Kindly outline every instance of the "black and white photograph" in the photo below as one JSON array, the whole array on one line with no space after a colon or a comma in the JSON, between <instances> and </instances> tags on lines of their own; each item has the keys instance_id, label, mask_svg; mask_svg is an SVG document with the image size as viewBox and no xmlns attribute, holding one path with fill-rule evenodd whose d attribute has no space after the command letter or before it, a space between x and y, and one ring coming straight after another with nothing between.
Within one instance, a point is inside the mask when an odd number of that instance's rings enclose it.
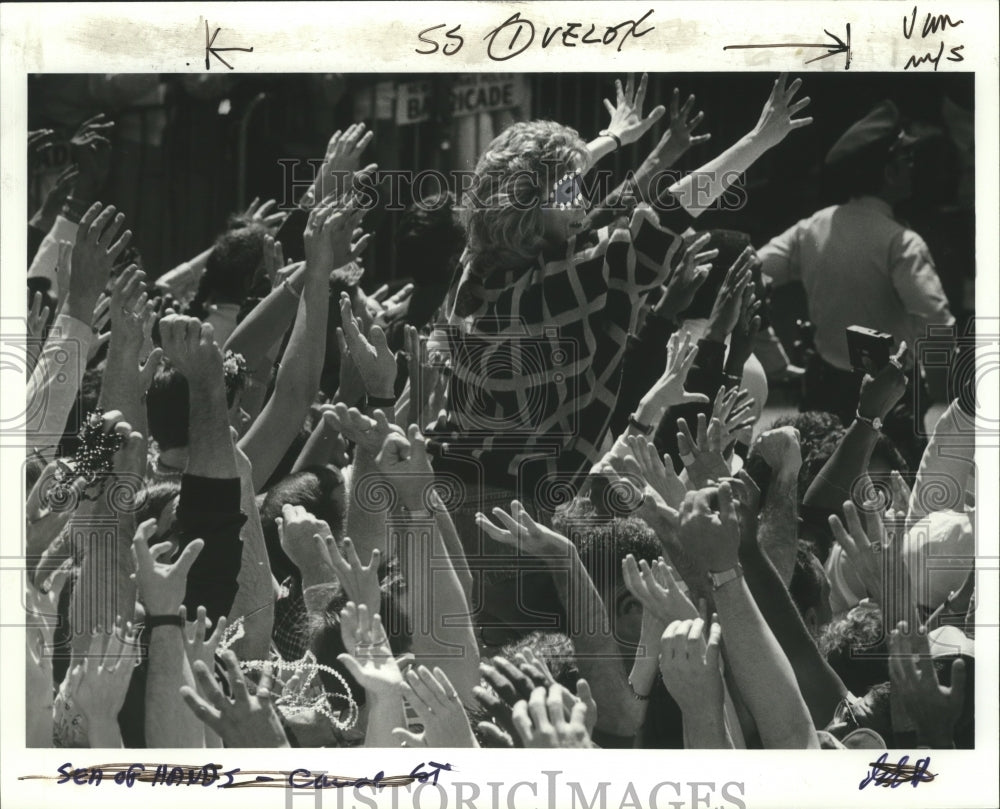
<instances>
[{"instance_id":1,"label":"black and white photograph","mask_svg":"<svg viewBox=\"0 0 1000 809\"><path fill-rule=\"evenodd\" d=\"M996 536L996 475L984 477L984 452L996 456L997 321L995 196L996 148L976 137L998 109L963 52L967 23L942 9L899 7L904 44L923 36L933 62L865 68L862 25L828 29L817 43L731 25L715 50L745 48L727 70L639 57L671 9L545 3L545 24L521 4L489 4L498 25L483 38L461 25L461 2L406 16L412 69L352 71L340 56L321 69L256 72L263 41L205 21L204 61L169 72L29 69L16 81L18 124L4 120L3 378L23 377L24 399L4 393L5 648L24 646L23 664L4 661L4 704L24 703L23 723L5 723L4 744L25 749L10 780L38 806L164 786L177 802L249 785L253 802L358 805L419 805L413 786L441 806L834 806L821 795L756 798L746 771L702 784L674 766L635 785L630 772L696 750L707 773L714 756L772 750L765 771L790 755L821 784L825 762L854 756L840 795L906 791L907 805L987 806L996 789L963 792L944 764L996 750ZM515 768L491 787L458 774L488 748ZM518 71L522 51L575 47L571 64ZM571 762L580 781L562 785L516 750L539 748L537 762ZM10 154L20 155L17 187L6 182Z\"/></svg>"}]
</instances>

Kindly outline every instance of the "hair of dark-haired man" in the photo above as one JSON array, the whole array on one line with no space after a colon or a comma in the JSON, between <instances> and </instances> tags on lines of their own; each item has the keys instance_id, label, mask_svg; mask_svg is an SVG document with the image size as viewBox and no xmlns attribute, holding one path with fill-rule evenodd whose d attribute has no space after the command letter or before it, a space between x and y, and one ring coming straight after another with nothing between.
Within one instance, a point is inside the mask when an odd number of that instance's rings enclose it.
<instances>
[{"instance_id":1,"label":"hair of dark-haired man","mask_svg":"<svg viewBox=\"0 0 1000 809\"><path fill-rule=\"evenodd\" d=\"M454 195L444 192L419 199L401 216L395 239L398 261L399 275L412 278L415 286L451 283L453 264L465 243L465 233L454 212Z\"/></svg>"},{"instance_id":2,"label":"hair of dark-haired man","mask_svg":"<svg viewBox=\"0 0 1000 809\"><path fill-rule=\"evenodd\" d=\"M546 664L554 680L572 693L576 693L576 685L581 676L576 660L576 652L572 639L562 633L535 630L522 638L507 644L502 648L500 654L507 659L513 662L515 655L528 649Z\"/></svg>"},{"instance_id":3,"label":"hair of dark-haired man","mask_svg":"<svg viewBox=\"0 0 1000 809\"><path fill-rule=\"evenodd\" d=\"M395 351L402 349L405 341L405 325L412 325L420 329L429 324L444 302L455 275L458 259L465 244L465 232L454 211L455 197L446 191L417 199L401 217L395 239L395 254L397 258L397 275L402 279L410 279L414 287L404 312L396 316L385 325L388 345Z\"/></svg>"},{"instance_id":4,"label":"hair of dark-haired man","mask_svg":"<svg viewBox=\"0 0 1000 809\"><path fill-rule=\"evenodd\" d=\"M347 683L351 695L360 707L365 704L365 691L338 659L338 655L348 652L343 642L339 616L348 599L342 589L332 599L324 612L310 614L308 630L310 638L309 647L318 662L337 671ZM407 616L402 606L401 590L405 585L396 571L395 562L391 560L385 567L386 574L382 581L379 611L390 647L394 656L406 654L412 646L412 630ZM336 677L321 670L320 677L324 687L330 695L342 692L342 685ZM334 710L347 708L346 700L334 700L330 702Z\"/></svg>"},{"instance_id":5,"label":"hair of dark-haired man","mask_svg":"<svg viewBox=\"0 0 1000 809\"><path fill-rule=\"evenodd\" d=\"M799 431L801 452L803 458L843 430L844 426L837 415L824 411L810 410L780 417L774 420L769 429L774 429L790 425Z\"/></svg>"},{"instance_id":6,"label":"hair of dark-haired man","mask_svg":"<svg viewBox=\"0 0 1000 809\"><path fill-rule=\"evenodd\" d=\"M195 299L189 308L189 312L203 318L207 313L207 304L232 303L241 304L248 295L264 256L264 238L269 232L263 224L253 222L233 230L227 231L218 238L208 259Z\"/></svg>"},{"instance_id":7,"label":"hair of dark-haired man","mask_svg":"<svg viewBox=\"0 0 1000 809\"><path fill-rule=\"evenodd\" d=\"M137 496L136 501L135 521L137 525L149 519L159 520L165 508L179 497L181 488L179 480L171 479L147 483ZM160 526L160 528L169 528L169 526Z\"/></svg>"},{"instance_id":8,"label":"hair of dark-haired man","mask_svg":"<svg viewBox=\"0 0 1000 809\"><path fill-rule=\"evenodd\" d=\"M629 553L637 559L652 562L663 553L656 535L643 520L633 516L603 515L590 499L578 497L569 503L556 509L552 519L552 528L567 537L577 548L581 561L591 578L607 609L615 637L620 643L633 644L638 641L642 611L640 604L626 588L622 571L622 563Z\"/></svg>"},{"instance_id":9,"label":"hair of dark-haired man","mask_svg":"<svg viewBox=\"0 0 1000 809\"><path fill-rule=\"evenodd\" d=\"M343 478L339 470L331 466L315 465L287 475L267 490L260 508L260 518L272 572L279 582L290 576L296 579L300 578L299 571L282 549L275 520L282 515L282 507L286 504L303 507L312 515L328 524L335 537L342 538L346 516L346 497Z\"/></svg>"},{"instance_id":10,"label":"hair of dark-haired man","mask_svg":"<svg viewBox=\"0 0 1000 809\"><path fill-rule=\"evenodd\" d=\"M844 616L828 624L821 633L818 644L820 651L851 693L861 695L874 685L888 680L887 649L884 634L882 611L876 603L864 603L854 607Z\"/></svg>"}]
</instances>

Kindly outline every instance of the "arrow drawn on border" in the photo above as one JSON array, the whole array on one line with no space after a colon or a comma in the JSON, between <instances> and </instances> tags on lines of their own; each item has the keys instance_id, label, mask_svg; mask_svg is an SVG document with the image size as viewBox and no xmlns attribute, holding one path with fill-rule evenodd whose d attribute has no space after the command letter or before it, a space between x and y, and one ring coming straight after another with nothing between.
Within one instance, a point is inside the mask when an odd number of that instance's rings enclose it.
<instances>
[{"instance_id":1,"label":"arrow drawn on border","mask_svg":"<svg viewBox=\"0 0 1000 809\"><path fill-rule=\"evenodd\" d=\"M228 68L234 71L234 67L221 56L220 52L234 51L253 52L253 47L213 47L221 28L216 28L214 33L209 38L209 25L207 19L205 21L205 38L206 42L205 51L205 66L206 70L210 70L211 63L210 59L212 55Z\"/></svg>"},{"instance_id":2,"label":"arrow drawn on border","mask_svg":"<svg viewBox=\"0 0 1000 809\"><path fill-rule=\"evenodd\" d=\"M845 70L849 69L851 58L851 23L846 23L846 42L828 30L824 29L824 33L831 38L832 42L810 43L803 42L785 43L753 44L730 45L724 46L723 50L747 49L798 48L826 48L828 53L809 59L804 63L807 64L841 54L845 54Z\"/></svg>"}]
</instances>

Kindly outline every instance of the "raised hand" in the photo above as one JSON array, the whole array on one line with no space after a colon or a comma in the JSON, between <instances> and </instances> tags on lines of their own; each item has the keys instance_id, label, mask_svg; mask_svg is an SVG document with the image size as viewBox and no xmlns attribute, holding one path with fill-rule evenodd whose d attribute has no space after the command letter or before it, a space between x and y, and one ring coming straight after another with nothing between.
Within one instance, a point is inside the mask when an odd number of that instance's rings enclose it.
<instances>
[{"instance_id":1,"label":"raised hand","mask_svg":"<svg viewBox=\"0 0 1000 809\"><path fill-rule=\"evenodd\" d=\"M675 621L695 619L698 615L698 611L681 589L670 568L662 559L654 561L652 566L644 560L637 561L631 553L622 562L623 576L627 589L642 605L644 611L652 614L665 626Z\"/></svg>"},{"instance_id":2,"label":"raised hand","mask_svg":"<svg viewBox=\"0 0 1000 809\"><path fill-rule=\"evenodd\" d=\"M214 330L210 323L203 323L197 318L179 315L168 315L161 319L159 325L161 346L166 357L190 383L201 381L222 384L224 379L222 353L214 338Z\"/></svg>"},{"instance_id":3,"label":"raised hand","mask_svg":"<svg viewBox=\"0 0 1000 809\"><path fill-rule=\"evenodd\" d=\"M283 272L286 268L283 251L282 243L269 234L264 237L263 252L263 270L273 290L288 277L289 273Z\"/></svg>"},{"instance_id":4,"label":"raised hand","mask_svg":"<svg viewBox=\"0 0 1000 809\"><path fill-rule=\"evenodd\" d=\"M966 671L964 659L957 659L951 664L951 687L940 686L930 652L926 629L922 627L915 632L908 632L907 622L900 622L889 636L889 669L893 694L897 697L917 726L918 743L947 749L954 746L954 729L962 713L965 699Z\"/></svg>"},{"instance_id":5,"label":"raised hand","mask_svg":"<svg viewBox=\"0 0 1000 809\"><path fill-rule=\"evenodd\" d=\"M566 559L573 551L573 546L568 538L534 521L523 507L519 501L515 500L511 502L511 514L498 507L491 512L504 527L501 528L491 522L481 513L476 514L477 525L490 537L503 544L518 548L521 552L538 557L553 559L559 558Z\"/></svg>"},{"instance_id":6,"label":"raised hand","mask_svg":"<svg viewBox=\"0 0 1000 809\"><path fill-rule=\"evenodd\" d=\"M405 747L416 746L474 748L479 747L468 718L457 692L444 672L436 666L433 671L422 665L408 670L402 689L403 696L416 713L424 726L424 732L418 735L401 728L394 730L392 735Z\"/></svg>"},{"instance_id":7,"label":"raised hand","mask_svg":"<svg viewBox=\"0 0 1000 809\"><path fill-rule=\"evenodd\" d=\"M426 441L415 424L409 426L407 435L403 436L398 428L387 436L375 460L378 469L392 485L404 506L411 510L420 510L428 507L423 498L428 486L433 483L433 471L427 451Z\"/></svg>"},{"instance_id":8,"label":"raised hand","mask_svg":"<svg viewBox=\"0 0 1000 809\"><path fill-rule=\"evenodd\" d=\"M333 270L350 262L362 253L368 244L369 236L359 231L359 226L367 211L354 202L343 204L333 197L327 197L314 207L309 215L304 233L304 244L308 271L326 276Z\"/></svg>"},{"instance_id":9,"label":"raised hand","mask_svg":"<svg viewBox=\"0 0 1000 809\"><path fill-rule=\"evenodd\" d=\"M32 297L32 301L27 313L26 332L29 350L34 350L37 345L39 349L43 341L43 336L51 315L51 308L47 305L43 305L44 297L42 292L36 291Z\"/></svg>"},{"instance_id":10,"label":"raised hand","mask_svg":"<svg viewBox=\"0 0 1000 809\"><path fill-rule=\"evenodd\" d=\"M345 538L342 543L342 548L338 548L336 542L329 542L329 555L338 579L348 598L356 604L366 606L372 615L378 612L381 600L381 590L379 578L379 569L381 562L381 551L377 548L372 551L368 565L362 565L354 545L350 538Z\"/></svg>"},{"instance_id":11,"label":"raised hand","mask_svg":"<svg viewBox=\"0 0 1000 809\"><path fill-rule=\"evenodd\" d=\"M739 521L741 534L741 543L749 547L746 543L757 545L758 539L757 529L762 495L758 486L745 469L741 469L734 478L724 479L730 486L734 496L734 505L736 509Z\"/></svg>"},{"instance_id":12,"label":"raised hand","mask_svg":"<svg viewBox=\"0 0 1000 809\"><path fill-rule=\"evenodd\" d=\"M668 131L670 132L672 148L679 149L681 154L687 151L691 146L706 142L711 138L710 132L693 136L693 131L699 126L704 119L704 111L699 111L689 120L696 99L693 94L689 95L683 105L679 106L680 92L678 88L674 88L671 99L670 108L670 123Z\"/></svg>"},{"instance_id":13,"label":"raised hand","mask_svg":"<svg viewBox=\"0 0 1000 809\"><path fill-rule=\"evenodd\" d=\"M35 161L39 159L42 153L51 149L53 144L54 130L46 128L29 131L27 135L27 144L29 164L34 166Z\"/></svg>"},{"instance_id":14,"label":"raised hand","mask_svg":"<svg viewBox=\"0 0 1000 809\"><path fill-rule=\"evenodd\" d=\"M651 310L664 319L673 320L690 306L696 293L711 272L712 262L718 255L718 249L702 250L710 243L711 234L705 233L698 236L687 245L680 264L672 274L659 300Z\"/></svg>"},{"instance_id":15,"label":"raised hand","mask_svg":"<svg viewBox=\"0 0 1000 809\"><path fill-rule=\"evenodd\" d=\"M368 395L383 398L394 398L394 387L397 371L396 357L388 346L384 331L377 325L371 326L367 338L362 334L359 322L354 316L349 295L341 292L340 307L343 326L337 330L338 343L341 347L341 354L348 353L363 381Z\"/></svg>"},{"instance_id":16,"label":"raised hand","mask_svg":"<svg viewBox=\"0 0 1000 809\"><path fill-rule=\"evenodd\" d=\"M558 683L547 688L536 688L528 700L521 700L513 707L512 722L524 746L534 748L589 748L593 746L585 722L587 710L583 702L576 702L568 713L565 707L564 690Z\"/></svg>"},{"instance_id":17,"label":"raised hand","mask_svg":"<svg viewBox=\"0 0 1000 809\"><path fill-rule=\"evenodd\" d=\"M724 482L716 488L707 488L688 493L681 509L680 540L682 546L698 567L705 572L722 572L737 566L740 540L740 522L734 503L730 484Z\"/></svg>"},{"instance_id":18,"label":"raised hand","mask_svg":"<svg viewBox=\"0 0 1000 809\"><path fill-rule=\"evenodd\" d=\"M912 493L912 489L906 482L898 470L893 470L890 475L890 487L892 495L890 506L886 513L887 519L906 519L909 509L909 504Z\"/></svg>"},{"instance_id":19,"label":"raised hand","mask_svg":"<svg viewBox=\"0 0 1000 809\"><path fill-rule=\"evenodd\" d=\"M110 330L105 330L110 320L110 298L107 294L102 292L99 296L94 308L91 319L91 328L96 338L91 342L88 350L87 363L90 364L101 348L110 342L111 334Z\"/></svg>"},{"instance_id":20,"label":"raised hand","mask_svg":"<svg viewBox=\"0 0 1000 809\"><path fill-rule=\"evenodd\" d=\"M886 366L874 375L866 374L861 384L857 411L861 416L870 420L876 418L884 420L906 391L907 379L904 369L908 359L907 342L902 341L897 352Z\"/></svg>"},{"instance_id":21,"label":"raised hand","mask_svg":"<svg viewBox=\"0 0 1000 809\"><path fill-rule=\"evenodd\" d=\"M102 207L100 203L96 203L89 208L80 221L76 242L72 249L72 271L69 277L66 303L67 313L90 324L94 307L107 283L113 263L123 251L131 238L131 231L126 230L119 236L125 217L112 206Z\"/></svg>"},{"instance_id":22,"label":"raised hand","mask_svg":"<svg viewBox=\"0 0 1000 809\"><path fill-rule=\"evenodd\" d=\"M31 225L46 233L51 229L65 202L73 190L79 174L79 169L75 164L71 164L58 175L54 184L47 193L39 209L32 217Z\"/></svg>"},{"instance_id":23,"label":"raised hand","mask_svg":"<svg viewBox=\"0 0 1000 809\"><path fill-rule=\"evenodd\" d=\"M225 633L227 621L226 616L220 616L214 630L209 634L212 627L212 620L208 619L206 609L202 606L198 607L196 621L188 622L186 608L182 605L180 609L180 615L185 624L184 639L185 649L189 663L193 667L196 661L201 661L210 669L214 666L215 652Z\"/></svg>"},{"instance_id":24,"label":"raised hand","mask_svg":"<svg viewBox=\"0 0 1000 809\"><path fill-rule=\"evenodd\" d=\"M77 507L83 500L83 495L89 484L82 476L73 476L71 480L60 482L57 477L60 461L52 461L45 468L28 495L25 505L26 539L26 548L32 553L48 549L51 544L62 532Z\"/></svg>"},{"instance_id":25,"label":"raised hand","mask_svg":"<svg viewBox=\"0 0 1000 809\"><path fill-rule=\"evenodd\" d=\"M281 210L273 210L277 204L277 200L271 199L261 203L257 196L251 202L243 214L244 218L263 225L273 232L277 231L287 218L288 212Z\"/></svg>"},{"instance_id":26,"label":"raised hand","mask_svg":"<svg viewBox=\"0 0 1000 809\"><path fill-rule=\"evenodd\" d=\"M787 82L788 74L782 73L775 82L752 134L755 139L759 139L766 149L772 148L782 141L791 131L807 126L813 122L812 117L798 118L793 117L811 103L809 96L794 102L795 95L802 85L801 79L795 79L789 86Z\"/></svg>"},{"instance_id":27,"label":"raised hand","mask_svg":"<svg viewBox=\"0 0 1000 809\"><path fill-rule=\"evenodd\" d=\"M763 433L754 445L754 452L762 457L771 469L776 473L782 473L795 477L798 473L802 462L799 430L788 425L778 428L773 428Z\"/></svg>"},{"instance_id":28,"label":"raised hand","mask_svg":"<svg viewBox=\"0 0 1000 809\"><path fill-rule=\"evenodd\" d=\"M884 608L886 607L884 588L885 565L888 558L888 545L884 527L880 516L874 512L870 514L869 525L874 534L873 539L862 526L857 509L852 502L846 501L843 505L844 514L847 524L847 530L837 515L830 515L828 520L835 539L842 549L861 580L867 592L867 596Z\"/></svg>"},{"instance_id":29,"label":"raised hand","mask_svg":"<svg viewBox=\"0 0 1000 809\"><path fill-rule=\"evenodd\" d=\"M186 684L179 690L185 703L198 719L219 736L227 747L258 747L281 748L290 746L273 703L270 688L272 678L269 665L265 667L255 694L251 695L236 655L229 649L221 655L228 677L232 699L228 698L220 687L208 666L201 660L195 662L192 669L200 694Z\"/></svg>"},{"instance_id":30,"label":"raised hand","mask_svg":"<svg viewBox=\"0 0 1000 809\"><path fill-rule=\"evenodd\" d=\"M660 644L660 672L667 690L685 713L694 714L711 709L721 711L724 699L724 686L720 664L721 628L717 620L713 620L707 642L703 636L704 622L701 617L672 622L663 633Z\"/></svg>"},{"instance_id":31,"label":"raised hand","mask_svg":"<svg viewBox=\"0 0 1000 809\"><path fill-rule=\"evenodd\" d=\"M667 454L662 460L658 454L655 444L643 436L629 435L625 440L638 467L638 471L646 482L664 502L669 508L678 509L686 494L687 488L674 471L673 463Z\"/></svg>"},{"instance_id":32,"label":"raised hand","mask_svg":"<svg viewBox=\"0 0 1000 809\"><path fill-rule=\"evenodd\" d=\"M723 385L719 391L713 403L713 409L711 415L712 420L718 420L721 428L720 444L724 449L728 448L740 432L752 426L756 419L752 412L755 400L750 397L749 390L734 388L728 392Z\"/></svg>"},{"instance_id":33,"label":"raised hand","mask_svg":"<svg viewBox=\"0 0 1000 809\"><path fill-rule=\"evenodd\" d=\"M137 641L137 631L129 624L127 631L119 625L109 638L100 630L93 634L88 654L68 672L66 682L66 694L88 720L89 741L93 747L105 746L102 739L116 739L118 732L117 717L123 706L132 674L140 656L140 647ZM120 746L120 738L114 746Z\"/></svg>"},{"instance_id":34,"label":"raised hand","mask_svg":"<svg viewBox=\"0 0 1000 809\"><path fill-rule=\"evenodd\" d=\"M407 283L392 296L378 303L378 311L372 314L374 321L381 326L391 323L407 311L414 288L413 283ZM371 300L370 296L367 300Z\"/></svg>"},{"instance_id":35,"label":"raised hand","mask_svg":"<svg viewBox=\"0 0 1000 809\"><path fill-rule=\"evenodd\" d=\"M730 472L723 455L723 428L718 419L714 419L708 425L704 414L697 414L697 440L693 437L685 419L677 419L678 431L677 435L678 451L690 483L696 487L702 487L728 476Z\"/></svg>"},{"instance_id":36,"label":"raised hand","mask_svg":"<svg viewBox=\"0 0 1000 809\"><path fill-rule=\"evenodd\" d=\"M705 339L723 343L736 327L743 310L744 293L747 286L752 284L751 267L755 259L753 248L748 246L737 258L729 269L717 296L710 314Z\"/></svg>"},{"instance_id":37,"label":"raised hand","mask_svg":"<svg viewBox=\"0 0 1000 809\"><path fill-rule=\"evenodd\" d=\"M353 177L359 170L361 154L375 136L372 130L366 132L364 122L350 125L343 133L339 130L332 135L328 143L323 164L317 175L313 185L302 204L307 206L332 195L339 197L343 196L349 188ZM373 163L364 168L364 173L372 173L377 169Z\"/></svg>"},{"instance_id":38,"label":"raised hand","mask_svg":"<svg viewBox=\"0 0 1000 809\"><path fill-rule=\"evenodd\" d=\"M373 456L377 456L382 449L387 435L393 433L405 438L400 427L390 423L382 410L375 410L372 417L366 416L357 409L338 402L332 409L324 410L324 418L341 433L343 437L354 443L361 449Z\"/></svg>"},{"instance_id":39,"label":"raised hand","mask_svg":"<svg viewBox=\"0 0 1000 809\"><path fill-rule=\"evenodd\" d=\"M72 137L70 143L71 154L74 162L80 169L74 195L88 202L94 199L103 187L110 171L111 143L109 139L110 131L114 126L114 122L107 120L103 114L98 114L82 123Z\"/></svg>"},{"instance_id":40,"label":"raised hand","mask_svg":"<svg viewBox=\"0 0 1000 809\"><path fill-rule=\"evenodd\" d=\"M425 366L426 342L416 327L406 323L404 327L404 344L406 355L409 386L409 406L407 423L419 425L422 429L426 424L425 418L428 393L425 383Z\"/></svg>"},{"instance_id":41,"label":"raised hand","mask_svg":"<svg viewBox=\"0 0 1000 809\"><path fill-rule=\"evenodd\" d=\"M315 517L303 507L286 503L282 507L282 516L275 519L281 548L304 576L320 570L332 574L335 568L331 555L331 549L335 544L332 532L327 523Z\"/></svg>"},{"instance_id":42,"label":"raised hand","mask_svg":"<svg viewBox=\"0 0 1000 809\"><path fill-rule=\"evenodd\" d=\"M726 369L735 376L742 376L744 366L749 359L753 351L753 343L760 329L762 321L759 312L763 303L757 299L754 286L752 282L744 287L739 316L731 334L729 349L726 361Z\"/></svg>"},{"instance_id":43,"label":"raised hand","mask_svg":"<svg viewBox=\"0 0 1000 809\"><path fill-rule=\"evenodd\" d=\"M150 334L156 317L155 303L149 299L144 273L133 264L125 268L113 282L109 307L112 341L116 350L126 350L139 358ZM163 352L155 347L150 353L141 369L140 378L145 384L147 390Z\"/></svg>"},{"instance_id":44,"label":"raised hand","mask_svg":"<svg viewBox=\"0 0 1000 809\"><path fill-rule=\"evenodd\" d=\"M403 683L403 678L398 664L393 656L379 615L371 613L365 605L356 605L349 601L341 613L341 632L344 645L350 651L339 655L338 659L364 689L374 695L398 697Z\"/></svg>"},{"instance_id":45,"label":"raised hand","mask_svg":"<svg viewBox=\"0 0 1000 809\"><path fill-rule=\"evenodd\" d=\"M137 571L135 575L139 597L145 608L147 616L177 615L184 599L188 572L204 546L204 540L194 539L188 544L173 564L166 564L156 560L170 549L171 543L162 542L150 547L147 542L156 533L156 520L151 518L139 526L133 540Z\"/></svg>"},{"instance_id":46,"label":"raised hand","mask_svg":"<svg viewBox=\"0 0 1000 809\"><path fill-rule=\"evenodd\" d=\"M616 103L612 104L607 98L603 102L611 117L607 130L617 135L624 146L633 143L641 138L666 111L665 107L660 105L651 110L648 116L644 118L642 112L648 81L648 75L644 73L636 89L633 76L629 74L624 90L620 80L615 80L616 94Z\"/></svg>"},{"instance_id":47,"label":"raised hand","mask_svg":"<svg viewBox=\"0 0 1000 809\"><path fill-rule=\"evenodd\" d=\"M703 394L686 392L684 384L697 356L697 345L692 345L691 334L686 332L682 337L678 331L669 338L666 367L662 375L643 398L640 407L648 404L664 410L676 405L694 403L708 403L708 397Z\"/></svg>"}]
</instances>

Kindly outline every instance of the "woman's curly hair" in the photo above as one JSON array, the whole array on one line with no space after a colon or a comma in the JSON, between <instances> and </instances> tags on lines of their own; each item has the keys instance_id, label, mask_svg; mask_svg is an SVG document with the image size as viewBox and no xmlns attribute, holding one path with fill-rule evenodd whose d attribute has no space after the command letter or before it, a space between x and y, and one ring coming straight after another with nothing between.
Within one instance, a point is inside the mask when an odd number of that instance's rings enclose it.
<instances>
[{"instance_id":1,"label":"woman's curly hair","mask_svg":"<svg viewBox=\"0 0 1000 809\"><path fill-rule=\"evenodd\" d=\"M541 205L555 182L577 164L586 165L589 158L586 145L575 130L551 121L534 121L513 124L493 140L478 162L468 204L463 213L463 223L467 231L470 276L481 282L496 272L515 269L531 262L542 249L544 233ZM456 313L461 316L472 314L477 307L474 299L466 294L456 302Z\"/></svg>"}]
</instances>

